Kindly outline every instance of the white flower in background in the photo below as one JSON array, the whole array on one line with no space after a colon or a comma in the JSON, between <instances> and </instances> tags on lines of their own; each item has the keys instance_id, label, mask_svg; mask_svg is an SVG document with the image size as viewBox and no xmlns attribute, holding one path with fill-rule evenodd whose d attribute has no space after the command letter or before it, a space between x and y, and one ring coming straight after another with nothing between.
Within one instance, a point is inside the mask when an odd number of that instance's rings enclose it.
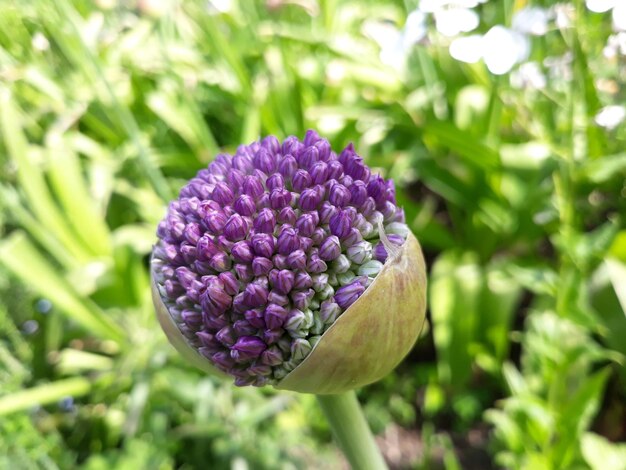
<instances>
[{"instance_id":1,"label":"white flower in background","mask_svg":"<svg viewBox=\"0 0 626 470\"><path fill-rule=\"evenodd\" d=\"M538 36L542 36L546 34L548 30L549 12L545 9L538 7L525 7L515 13L512 20L512 28L520 33Z\"/></svg>"},{"instance_id":2,"label":"white flower in background","mask_svg":"<svg viewBox=\"0 0 626 470\"><path fill-rule=\"evenodd\" d=\"M453 58L468 63L474 63L482 58L489 71L497 76L509 72L517 64L527 59L530 51L530 43L528 37L518 32L500 25L492 27L483 37L476 35L458 38L453 41L450 46L450 53Z\"/></svg>"},{"instance_id":3,"label":"white flower in background","mask_svg":"<svg viewBox=\"0 0 626 470\"><path fill-rule=\"evenodd\" d=\"M206 5L209 12L213 14L219 14L228 13L232 10L233 6L232 4L232 0L209 0Z\"/></svg>"},{"instance_id":4,"label":"white flower in background","mask_svg":"<svg viewBox=\"0 0 626 470\"><path fill-rule=\"evenodd\" d=\"M429 13L433 13L439 10L443 9L447 7L466 8L473 8L483 3L487 3L487 0L421 0L418 9L424 12Z\"/></svg>"},{"instance_id":5,"label":"white flower in background","mask_svg":"<svg viewBox=\"0 0 626 470\"><path fill-rule=\"evenodd\" d=\"M438 32L447 37L453 37L462 32L470 32L477 28L479 24L479 18L477 13L472 10L464 8L452 8L438 11L434 13L435 21L435 25Z\"/></svg>"},{"instance_id":6,"label":"white flower in background","mask_svg":"<svg viewBox=\"0 0 626 470\"><path fill-rule=\"evenodd\" d=\"M612 35L611 34L607 40L607 43L603 50L603 54L605 58L610 59L616 57L618 53L622 55L626 55L626 32L620 32Z\"/></svg>"},{"instance_id":7,"label":"white flower in background","mask_svg":"<svg viewBox=\"0 0 626 470\"><path fill-rule=\"evenodd\" d=\"M539 63L532 61L521 64L518 69L511 73L511 85L516 88L523 89L533 89L537 90L544 89L547 84L547 79L541 68Z\"/></svg>"},{"instance_id":8,"label":"white flower in background","mask_svg":"<svg viewBox=\"0 0 626 470\"><path fill-rule=\"evenodd\" d=\"M589 10L593 12L599 13L603 13L608 11L614 8L618 4L620 0L586 0L586 5Z\"/></svg>"},{"instance_id":9,"label":"white flower in background","mask_svg":"<svg viewBox=\"0 0 626 470\"><path fill-rule=\"evenodd\" d=\"M490 72L496 75L501 75L510 71L514 65L527 59L530 51L530 43L528 38L519 32L498 25L491 28L485 35L483 39L484 44L483 59Z\"/></svg>"},{"instance_id":10,"label":"white flower in background","mask_svg":"<svg viewBox=\"0 0 626 470\"><path fill-rule=\"evenodd\" d=\"M614 31L626 31L626 1L622 0L586 0L586 5L589 10L596 13L603 13L612 10L612 18Z\"/></svg>"},{"instance_id":11,"label":"white flower in background","mask_svg":"<svg viewBox=\"0 0 626 470\"><path fill-rule=\"evenodd\" d=\"M450 55L455 59L467 63L476 63L483 58L483 35L471 35L470 36L460 37L452 41L449 49Z\"/></svg>"},{"instance_id":12,"label":"white flower in background","mask_svg":"<svg viewBox=\"0 0 626 470\"><path fill-rule=\"evenodd\" d=\"M612 13L613 27L616 31L626 31L626 2L623 1L616 5L613 9Z\"/></svg>"},{"instance_id":13,"label":"white flower in background","mask_svg":"<svg viewBox=\"0 0 626 470\"><path fill-rule=\"evenodd\" d=\"M575 9L573 5L568 3L558 3L551 8L551 13L554 18L557 28L561 29L565 29L571 27L575 13Z\"/></svg>"},{"instance_id":14,"label":"white flower in background","mask_svg":"<svg viewBox=\"0 0 626 470\"><path fill-rule=\"evenodd\" d=\"M610 105L601 109L599 113L595 116L594 120L597 125L606 129L611 130L615 128L626 119L626 109L624 106L616 105Z\"/></svg>"},{"instance_id":15,"label":"white flower in background","mask_svg":"<svg viewBox=\"0 0 626 470\"><path fill-rule=\"evenodd\" d=\"M364 25L364 34L374 40L380 46L380 59L382 63L400 69L404 66L406 59L411 48L425 37L427 32L426 23L426 14L418 10L409 13L403 29L399 31L394 25L384 22L369 22Z\"/></svg>"},{"instance_id":16,"label":"white flower in background","mask_svg":"<svg viewBox=\"0 0 626 470\"><path fill-rule=\"evenodd\" d=\"M40 32L36 32L33 36L31 42L33 49L40 52L49 49L50 44L47 38Z\"/></svg>"},{"instance_id":17,"label":"white flower in background","mask_svg":"<svg viewBox=\"0 0 626 470\"><path fill-rule=\"evenodd\" d=\"M449 37L453 37L462 32L470 32L477 28L479 24L479 18L478 14L470 9L487 0L422 0L419 5L418 10L424 13L429 13L433 14L437 31L443 35Z\"/></svg>"},{"instance_id":18,"label":"white flower in background","mask_svg":"<svg viewBox=\"0 0 626 470\"><path fill-rule=\"evenodd\" d=\"M549 77L552 79L564 81L571 81L573 78L572 64L573 60L573 54L569 51L561 56L552 56L544 59L543 64L549 71Z\"/></svg>"}]
</instances>

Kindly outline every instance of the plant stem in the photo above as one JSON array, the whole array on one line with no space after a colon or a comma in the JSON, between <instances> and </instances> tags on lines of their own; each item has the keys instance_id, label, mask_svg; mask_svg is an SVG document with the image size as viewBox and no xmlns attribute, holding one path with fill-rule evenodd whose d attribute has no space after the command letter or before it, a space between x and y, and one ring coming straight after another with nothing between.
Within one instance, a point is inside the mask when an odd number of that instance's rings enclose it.
<instances>
[{"instance_id":1,"label":"plant stem","mask_svg":"<svg viewBox=\"0 0 626 470\"><path fill-rule=\"evenodd\" d=\"M387 466L383 458L366 421L354 391L341 394L329 395L317 395L318 401L331 426L334 436L338 442L353 470L385 470Z\"/></svg>"}]
</instances>

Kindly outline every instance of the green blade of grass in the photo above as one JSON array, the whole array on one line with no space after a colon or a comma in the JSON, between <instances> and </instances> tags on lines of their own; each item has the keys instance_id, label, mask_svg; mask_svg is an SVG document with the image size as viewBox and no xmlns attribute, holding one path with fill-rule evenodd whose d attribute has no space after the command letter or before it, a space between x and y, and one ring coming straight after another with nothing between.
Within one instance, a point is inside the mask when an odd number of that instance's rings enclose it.
<instances>
[{"instance_id":1,"label":"green blade of grass","mask_svg":"<svg viewBox=\"0 0 626 470\"><path fill-rule=\"evenodd\" d=\"M0 397L0 416L21 411L27 410L36 406L41 406L55 403L68 396L75 397L83 396L89 393L91 389L91 383L86 379L82 377L75 377L45 384L22 390Z\"/></svg>"},{"instance_id":2,"label":"green blade of grass","mask_svg":"<svg viewBox=\"0 0 626 470\"><path fill-rule=\"evenodd\" d=\"M49 174L52 185L64 210L67 218L77 234L95 256L108 256L111 250L110 235L102 214L98 212L92 197L87 188L78 157L71 149L66 140L57 135L47 138L49 161Z\"/></svg>"},{"instance_id":3,"label":"green blade of grass","mask_svg":"<svg viewBox=\"0 0 626 470\"><path fill-rule=\"evenodd\" d=\"M85 328L90 334L113 340L121 340L124 336L123 330L111 321L99 307L87 299L80 299L71 286L55 271L55 267L46 260L23 232L17 231L0 243L0 264L6 268L26 285L58 306L65 314L69 318L75 321Z\"/></svg>"},{"instance_id":4,"label":"green blade of grass","mask_svg":"<svg viewBox=\"0 0 626 470\"><path fill-rule=\"evenodd\" d=\"M29 156L29 150L27 141L19 122L19 115L15 107L12 94L8 88L0 87L0 126L6 147L11 158L17 167L17 173L18 181L27 198L29 204L40 223L49 229L58 238L68 251L80 261L86 261L91 258L86 248L71 231L58 208L54 202L46 184L42 171L32 160Z\"/></svg>"}]
</instances>

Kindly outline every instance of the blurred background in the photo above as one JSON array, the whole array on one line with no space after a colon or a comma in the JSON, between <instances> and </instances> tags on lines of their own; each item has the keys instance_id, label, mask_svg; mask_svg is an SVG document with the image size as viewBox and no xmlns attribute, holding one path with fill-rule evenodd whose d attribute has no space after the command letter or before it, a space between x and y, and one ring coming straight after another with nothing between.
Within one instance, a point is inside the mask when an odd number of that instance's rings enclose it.
<instances>
[{"instance_id":1,"label":"blurred background","mask_svg":"<svg viewBox=\"0 0 626 470\"><path fill-rule=\"evenodd\" d=\"M626 152L625 100L626 60L626 2L618 0L529 1L521 0L367 0L95 0L4 0L0 8L0 469L271 469L346 468L312 396L241 387L206 376L184 363L169 345L155 320L148 285L147 260L166 201L215 155L268 134L303 136L306 128L315 128L339 150L352 141L371 167L394 179L411 228L421 241L430 267L428 326L413 351L391 376L358 392L369 421L392 469L626 469Z\"/></svg>"}]
</instances>

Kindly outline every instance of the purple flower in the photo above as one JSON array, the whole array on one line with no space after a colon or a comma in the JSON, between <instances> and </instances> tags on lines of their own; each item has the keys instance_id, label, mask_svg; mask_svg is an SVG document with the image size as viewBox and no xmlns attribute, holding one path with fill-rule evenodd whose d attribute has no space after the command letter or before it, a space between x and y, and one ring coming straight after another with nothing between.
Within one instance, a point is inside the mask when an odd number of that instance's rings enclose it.
<instances>
[{"instance_id":1,"label":"purple flower","mask_svg":"<svg viewBox=\"0 0 626 470\"><path fill-rule=\"evenodd\" d=\"M314 131L307 131L304 141L290 136L281 143L273 136L238 148L234 155L220 154L182 188L178 199L170 203L167 214L157 227L158 241L153 251L153 275L170 316L190 345L217 367L233 376L237 385L256 385L275 384L305 358L319 339L341 314L354 303L381 269L388 255L377 233L381 224L391 244L401 247L408 233L402 210L396 205L394 183L372 173L351 144L336 155L329 143Z\"/></svg>"},{"instance_id":2,"label":"purple flower","mask_svg":"<svg viewBox=\"0 0 626 470\"><path fill-rule=\"evenodd\" d=\"M359 278L356 280L349 284L338 289L335 294L334 298L336 303L343 309L347 308L358 299L365 289L364 285L364 281Z\"/></svg>"}]
</instances>

